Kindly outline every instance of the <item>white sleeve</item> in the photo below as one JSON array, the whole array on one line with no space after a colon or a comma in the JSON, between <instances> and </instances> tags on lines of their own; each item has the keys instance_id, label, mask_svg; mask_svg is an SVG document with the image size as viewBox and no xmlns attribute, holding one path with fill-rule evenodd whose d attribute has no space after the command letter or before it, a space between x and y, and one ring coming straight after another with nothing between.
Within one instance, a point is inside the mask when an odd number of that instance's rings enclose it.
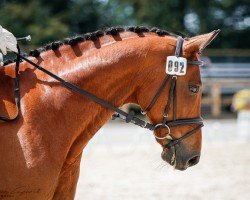
<instances>
[{"instance_id":1,"label":"white sleeve","mask_svg":"<svg viewBox=\"0 0 250 200\"><path fill-rule=\"evenodd\" d=\"M15 36L10 32L5 29L0 25L0 49L5 56L8 50L11 51L18 52L17 47L17 40Z\"/></svg>"}]
</instances>

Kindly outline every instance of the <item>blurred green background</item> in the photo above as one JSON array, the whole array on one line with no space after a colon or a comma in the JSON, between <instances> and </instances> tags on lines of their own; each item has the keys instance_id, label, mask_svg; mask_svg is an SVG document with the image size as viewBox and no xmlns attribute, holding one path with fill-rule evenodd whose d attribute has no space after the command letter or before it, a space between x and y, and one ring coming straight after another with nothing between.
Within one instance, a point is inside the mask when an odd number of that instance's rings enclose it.
<instances>
[{"instance_id":1,"label":"blurred green background","mask_svg":"<svg viewBox=\"0 0 250 200\"><path fill-rule=\"evenodd\" d=\"M156 1L148 0L38 0L0 0L0 24L7 29L14 33L18 38L26 35L31 34L32 38L31 44L29 42L30 47L40 46L43 44L76 34L84 33L107 27L118 25L122 25L126 26L133 25L143 25L151 27L154 26L171 31L192 35L208 32L219 27L222 31L219 37L212 44L211 48L239 48L244 49L249 48L250 42L250 4L249 0L201 0L197 1L177 0L160 0Z\"/></svg>"}]
</instances>

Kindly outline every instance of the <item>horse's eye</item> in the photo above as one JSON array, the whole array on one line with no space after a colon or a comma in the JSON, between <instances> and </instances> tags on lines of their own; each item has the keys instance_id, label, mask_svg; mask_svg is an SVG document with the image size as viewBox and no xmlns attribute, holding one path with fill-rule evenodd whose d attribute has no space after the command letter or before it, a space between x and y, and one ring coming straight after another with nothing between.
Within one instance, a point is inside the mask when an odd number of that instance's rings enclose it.
<instances>
[{"instance_id":1,"label":"horse's eye","mask_svg":"<svg viewBox=\"0 0 250 200\"><path fill-rule=\"evenodd\" d=\"M199 91L199 86L197 85L188 85L189 91L193 93L198 93Z\"/></svg>"}]
</instances>

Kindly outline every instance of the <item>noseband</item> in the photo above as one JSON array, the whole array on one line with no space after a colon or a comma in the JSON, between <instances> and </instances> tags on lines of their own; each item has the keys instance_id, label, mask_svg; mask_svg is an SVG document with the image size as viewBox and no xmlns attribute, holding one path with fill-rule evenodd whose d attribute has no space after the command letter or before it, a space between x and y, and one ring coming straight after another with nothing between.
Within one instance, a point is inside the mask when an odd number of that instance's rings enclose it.
<instances>
[{"instance_id":1,"label":"noseband","mask_svg":"<svg viewBox=\"0 0 250 200\"><path fill-rule=\"evenodd\" d=\"M107 108L111 110L115 111L114 118L118 117L124 120L128 123L132 123L146 129L153 131L157 130L161 128L167 128L168 132L165 137L159 137L155 135L156 139L167 139L171 141L164 147L170 148L190 136L197 132L203 125L203 120L201 117L197 118L183 119L176 119L176 88L177 76L173 75L167 75L159 89L149 105L142 113L145 114L152 108L161 94L169 81L171 85L170 88L170 92L168 98L163 114L163 119L161 123L154 125L143 120L137 117L131 113L127 113L110 103L79 87L73 84L68 82L51 72L46 69L23 56L20 52L19 46L17 45L18 49L18 53L14 52L17 55L15 72L16 76L15 81L15 88L14 92L16 107L17 112L15 116L11 118L4 116L0 116L0 121L9 122L13 121L19 116L20 108L20 101L19 78L19 67L21 60L24 60L39 70L54 78L67 88ZM189 125L191 124L198 124L198 126L192 130L186 133L181 137L177 139L172 136L170 132L171 128L177 126ZM181 56L183 41L185 40L181 37L178 36L176 50L174 55L178 57ZM173 105L173 121L168 121L169 110L171 102L172 99ZM192 65L202 65L202 61L197 60L193 61L187 61L187 64Z\"/></svg>"}]
</instances>

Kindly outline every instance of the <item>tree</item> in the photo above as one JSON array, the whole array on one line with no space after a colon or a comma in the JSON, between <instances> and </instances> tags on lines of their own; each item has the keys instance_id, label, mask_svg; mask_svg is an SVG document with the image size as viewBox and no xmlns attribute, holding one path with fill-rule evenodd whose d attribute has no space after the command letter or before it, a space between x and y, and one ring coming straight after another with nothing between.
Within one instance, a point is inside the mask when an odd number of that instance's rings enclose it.
<instances>
[{"instance_id":1,"label":"tree","mask_svg":"<svg viewBox=\"0 0 250 200\"><path fill-rule=\"evenodd\" d=\"M249 48L250 44L250 7L249 0L202 0L198 1L178 0L159 0L155 1L149 0L43 0L39 1L35 0L0 0L0 24L12 31L17 36L23 36L29 34L33 36L31 44L37 46L50 41L61 39L69 35L84 33L96 30L104 27L118 25L139 25L154 26L176 32L180 32L189 35L193 35L208 32L215 29L221 29L220 37L212 43L210 47L223 48Z\"/></svg>"},{"instance_id":2,"label":"tree","mask_svg":"<svg viewBox=\"0 0 250 200\"><path fill-rule=\"evenodd\" d=\"M55 16L52 15L49 7L41 5L39 1L33 0L26 4L11 2L6 3L1 7L0 14L0 24L4 27L13 32L16 37L21 37L26 35L31 34L32 40L30 44L35 46L39 45L62 38L68 35L69 31L68 26L61 22L61 20Z\"/></svg>"}]
</instances>

